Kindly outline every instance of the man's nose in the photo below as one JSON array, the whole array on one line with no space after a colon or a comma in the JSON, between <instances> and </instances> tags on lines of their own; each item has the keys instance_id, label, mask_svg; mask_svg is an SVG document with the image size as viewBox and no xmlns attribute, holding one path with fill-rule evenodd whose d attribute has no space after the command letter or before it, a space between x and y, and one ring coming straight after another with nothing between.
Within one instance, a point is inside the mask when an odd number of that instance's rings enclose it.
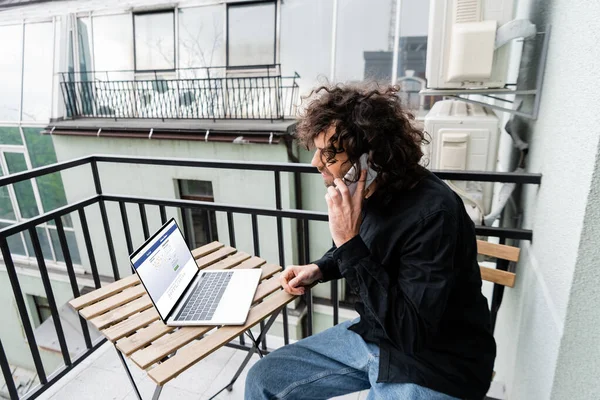
<instances>
[{"instance_id":1,"label":"man's nose","mask_svg":"<svg viewBox=\"0 0 600 400\"><path fill-rule=\"evenodd\" d=\"M321 168L322 164L319 156L318 155L318 151L315 151L313 155L313 157L311 161L311 165L319 169Z\"/></svg>"}]
</instances>

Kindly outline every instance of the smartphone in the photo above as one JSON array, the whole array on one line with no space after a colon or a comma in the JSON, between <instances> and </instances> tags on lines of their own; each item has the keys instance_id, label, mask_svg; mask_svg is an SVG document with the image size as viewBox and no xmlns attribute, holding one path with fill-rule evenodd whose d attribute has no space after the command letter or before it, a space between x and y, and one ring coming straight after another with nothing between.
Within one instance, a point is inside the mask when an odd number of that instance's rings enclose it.
<instances>
[{"instance_id":1,"label":"smartphone","mask_svg":"<svg viewBox=\"0 0 600 400\"><path fill-rule=\"evenodd\" d=\"M370 168L367 163L368 155L365 153L361 155L359 161L361 166L361 170L367 170L367 176L365 184L365 189L369 187L372 182L374 181L377 176L377 172ZM358 180L359 176L354 177L357 172L355 165L353 165L343 179L347 186L349 190L351 196L353 196L356 190L358 184ZM353 181L356 180L356 182Z\"/></svg>"}]
</instances>

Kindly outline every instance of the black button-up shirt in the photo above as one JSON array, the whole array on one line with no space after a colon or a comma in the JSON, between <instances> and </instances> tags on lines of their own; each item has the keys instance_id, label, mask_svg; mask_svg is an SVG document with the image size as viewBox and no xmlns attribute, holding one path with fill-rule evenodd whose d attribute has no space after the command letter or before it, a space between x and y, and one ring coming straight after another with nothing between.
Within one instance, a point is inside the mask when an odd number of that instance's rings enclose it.
<instances>
[{"instance_id":1,"label":"black button-up shirt","mask_svg":"<svg viewBox=\"0 0 600 400\"><path fill-rule=\"evenodd\" d=\"M359 234L338 248L333 247L319 260L315 261L323 273L323 282L344 277L360 299L355 305L361 321L349 328L362 336L365 341L379 343L380 357L378 382L414 383L458 398L483 398L490 385L496 349L490 326L490 316L487 302L481 291L482 283L477 258L477 250L474 226L467 214L461 199L433 174L428 174L411 190L393 195L392 201L385 205L375 196L365 200L362 211L363 219Z\"/></svg>"}]
</instances>

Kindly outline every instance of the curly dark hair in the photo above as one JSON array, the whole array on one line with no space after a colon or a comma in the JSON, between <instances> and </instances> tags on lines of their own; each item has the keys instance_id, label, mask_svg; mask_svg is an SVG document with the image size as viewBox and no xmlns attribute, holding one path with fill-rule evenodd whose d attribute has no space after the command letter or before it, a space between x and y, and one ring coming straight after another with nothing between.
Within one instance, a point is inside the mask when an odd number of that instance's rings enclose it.
<instances>
[{"instance_id":1,"label":"curly dark hair","mask_svg":"<svg viewBox=\"0 0 600 400\"><path fill-rule=\"evenodd\" d=\"M414 125L414 116L404 108L398 95L399 87L374 84L321 86L302 99L304 103L296 129L296 137L300 144L308 150L313 146L316 136L334 126L335 132L322 152L328 163L335 162L336 154L343 151L347 153L349 162L356 164L363 153L368 153L368 165L378 173L377 182L378 188L373 196L381 197L387 203L390 199L392 193L410 189L426 175L426 170L420 163L423 156L421 144L429 144L424 132Z\"/></svg>"}]
</instances>

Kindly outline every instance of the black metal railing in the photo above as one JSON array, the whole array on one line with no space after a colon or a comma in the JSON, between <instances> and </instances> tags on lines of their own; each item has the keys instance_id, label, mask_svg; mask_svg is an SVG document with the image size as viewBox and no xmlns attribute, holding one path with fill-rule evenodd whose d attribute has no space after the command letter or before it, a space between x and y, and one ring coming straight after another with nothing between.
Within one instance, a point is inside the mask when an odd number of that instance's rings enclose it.
<instances>
[{"instance_id":1,"label":"black metal railing","mask_svg":"<svg viewBox=\"0 0 600 400\"><path fill-rule=\"evenodd\" d=\"M116 222L109 220L106 204L118 205L128 252L133 251L127 204L138 204L141 226L145 237L149 236L147 209L157 206L162 224L167 220L167 207L181 211L182 215L188 210L199 209L226 213L228 225L228 239L231 246L235 246L235 227L233 221L234 214L243 214L251 217L254 254L259 257L258 216L276 218L276 234L278 249L278 262L285 267L285 251L283 237L283 218L295 220L301 224L303 250L300 254L298 263L307 263L312 260L309 248L309 221L328 221L328 213L282 208L281 172L318 173L315 168L307 164L275 163L255 163L227 161L155 158L94 155L10 175L0 178L0 187L35 178L52 173L89 165L96 193L90 197L43 214L0 230L0 250L12 289L23 329L40 384L29 392L27 398L37 397L106 341L102 338L92 343L87 323L80 317L80 323L86 348L83 352L71 357L57 310L63 305L57 305L37 234L36 226L53 221L56 226L73 297L79 296L79 285L65 235L62 218L72 213L78 213L82 233L89 259L90 271L96 288L101 287L101 282L86 215L93 208L99 208L114 281L118 280L124 272L133 273L130 268L120 269L116 257L111 225ZM98 163L108 163L263 171L273 175L275 190L274 208L269 208L177 199L152 198L103 193ZM44 368L9 245L8 237L26 231L30 233L39 271L52 316L64 364L61 368L51 373ZM468 171L433 171L442 179L474 181L514 182L521 184L541 184L541 174L476 172ZM476 226L477 234L505 239L531 240L532 232L526 229L514 229ZM18 399L18 394L11 373L9 363L0 337L0 364L11 399ZM307 310L306 333L311 336L313 329L313 303L312 294L309 289L303 299ZM337 282L330 282L333 312L332 325L338 324L340 303ZM289 331L287 309L283 308L282 313L284 343L289 344ZM241 337L238 343L231 342L228 346L250 350ZM266 338L262 344L263 349L267 348ZM225 238L216 238L224 243ZM190 232L184 227L184 233Z\"/></svg>"},{"instance_id":2,"label":"black metal railing","mask_svg":"<svg viewBox=\"0 0 600 400\"><path fill-rule=\"evenodd\" d=\"M299 92L297 80L300 75L282 76L280 65L266 65L232 69L224 67L216 67L177 69L170 72L160 71L146 71L142 73L128 70L114 71L88 71L60 73L60 85L65 105L67 118L76 118L211 119L248 119L271 120L294 116Z\"/></svg>"}]
</instances>

